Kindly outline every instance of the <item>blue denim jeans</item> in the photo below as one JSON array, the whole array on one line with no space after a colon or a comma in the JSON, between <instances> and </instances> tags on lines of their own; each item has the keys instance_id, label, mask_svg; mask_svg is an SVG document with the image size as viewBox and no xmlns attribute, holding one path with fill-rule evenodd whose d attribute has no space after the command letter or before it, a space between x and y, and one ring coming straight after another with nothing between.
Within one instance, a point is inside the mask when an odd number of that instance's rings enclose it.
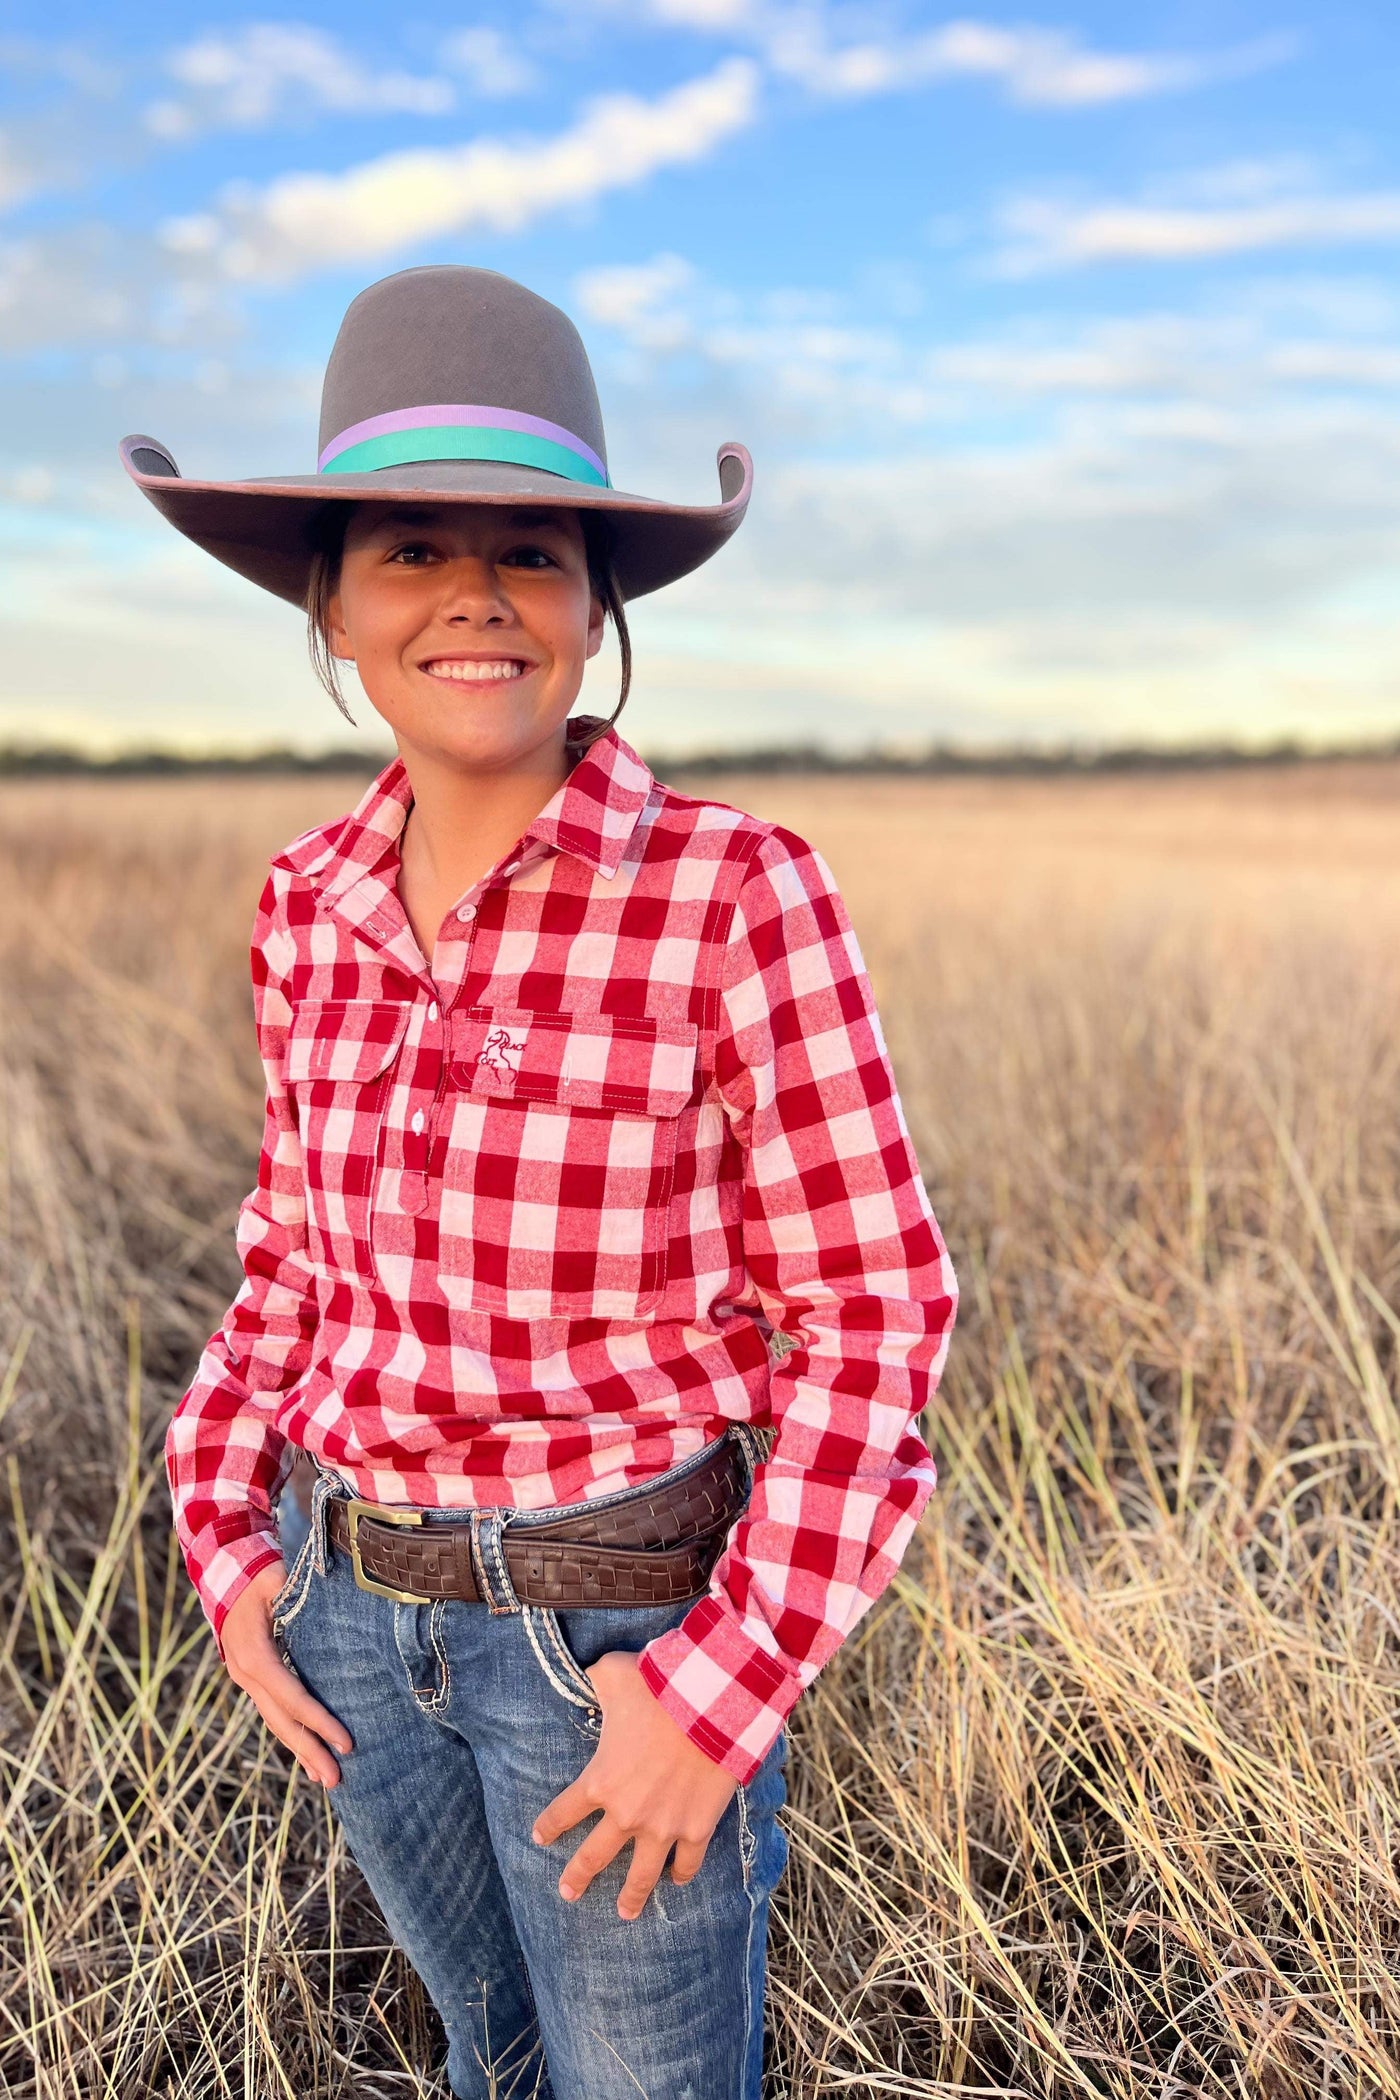
<instances>
[{"instance_id":1,"label":"blue denim jeans","mask_svg":"<svg viewBox=\"0 0 1400 2100\"><path fill-rule=\"evenodd\" d=\"M348 1730L354 1745L328 1798L387 1924L439 2010L448 2036L447 2081L460 2100L760 2100L768 1901L783 1869L788 1845L777 1814L785 1798L783 1737L725 1810L695 1880L680 1888L664 1875L637 1920L622 1920L615 1907L630 1859L630 1846L571 1904L558 1895L558 1875L589 1826L579 1826L546 1849L531 1842L533 1819L589 1762L602 1721L586 1669L607 1650L639 1648L683 1617L688 1605L551 1611L516 1601L493 1536L600 1505L481 1513L482 1558L502 1586L489 1603L402 1604L359 1588L349 1558L327 1546L326 1503L346 1485L319 1469L305 1533L289 1495L283 1502L283 1550L291 1571L273 1606L272 1629L285 1662ZM429 1512L429 1520L469 1517L460 1509ZM696 1456L659 1479L688 1471Z\"/></svg>"}]
</instances>

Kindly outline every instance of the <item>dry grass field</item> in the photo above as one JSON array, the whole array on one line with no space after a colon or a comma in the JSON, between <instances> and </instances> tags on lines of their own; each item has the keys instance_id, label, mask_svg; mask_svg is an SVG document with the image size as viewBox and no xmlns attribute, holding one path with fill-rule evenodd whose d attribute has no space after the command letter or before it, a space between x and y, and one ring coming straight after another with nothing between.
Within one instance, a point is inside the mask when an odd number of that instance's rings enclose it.
<instances>
[{"instance_id":1,"label":"dry grass field","mask_svg":"<svg viewBox=\"0 0 1400 2100\"><path fill-rule=\"evenodd\" d=\"M802 1705L794 1735L790 1868L773 1934L772 2095L1334 2099L1400 2095L1400 841L1400 768L1380 764L1062 782L721 780L702 790L786 820L818 842L842 882L870 964L920 1156L963 1281L963 1313L933 1421L943 1485L899 1580ZM160 1453L167 1415L236 1282L230 1230L251 1173L261 1105L246 991L246 935L267 852L351 801L360 783L198 780L0 787L0 1566L0 2091L16 2100L439 2095L442 2034L338 1841L328 1809L224 1676L172 1542Z\"/></svg>"}]
</instances>

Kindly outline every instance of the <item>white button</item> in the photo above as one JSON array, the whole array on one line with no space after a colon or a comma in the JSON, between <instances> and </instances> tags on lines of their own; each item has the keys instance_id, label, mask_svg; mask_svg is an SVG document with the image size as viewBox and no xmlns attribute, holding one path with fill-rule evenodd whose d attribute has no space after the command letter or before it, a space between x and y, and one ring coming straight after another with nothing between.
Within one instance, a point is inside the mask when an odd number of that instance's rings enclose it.
<instances>
[{"instance_id":1,"label":"white button","mask_svg":"<svg viewBox=\"0 0 1400 2100\"><path fill-rule=\"evenodd\" d=\"M475 918L478 908L472 904L465 904L457 910L456 915L459 921L468 922Z\"/></svg>"},{"instance_id":2,"label":"white button","mask_svg":"<svg viewBox=\"0 0 1400 2100\"><path fill-rule=\"evenodd\" d=\"M437 1022L439 1010L437 1002L433 1000L430 1004L428 1011L428 1020L431 1022Z\"/></svg>"},{"instance_id":3,"label":"white button","mask_svg":"<svg viewBox=\"0 0 1400 2100\"><path fill-rule=\"evenodd\" d=\"M424 1127L425 1120L423 1112L419 1110L414 1112L411 1123L412 1130L416 1134L421 1134Z\"/></svg>"}]
</instances>

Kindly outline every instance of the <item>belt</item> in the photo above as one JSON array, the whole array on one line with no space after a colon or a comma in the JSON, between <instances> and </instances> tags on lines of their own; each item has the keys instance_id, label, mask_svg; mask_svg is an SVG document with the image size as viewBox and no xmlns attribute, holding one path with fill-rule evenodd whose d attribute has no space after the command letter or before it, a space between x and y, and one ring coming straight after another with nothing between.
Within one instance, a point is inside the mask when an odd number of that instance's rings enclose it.
<instances>
[{"instance_id":1,"label":"belt","mask_svg":"<svg viewBox=\"0 0 1400 2100\"><path fill-rule=\"evenodd\" d=\"M744 1469L728 1437L686 1475L649 1493L644 1484L626 1499L564 1519L499 1529L499 1548L518 1602L566 1609L680 1603L700 1594L748 1493ZM481 1578L473 1522L426 1522L422 1509L400 1509L355 1498L333 1497L326 1504L331 1545L350 1555L359 1587L401 1602L484 1601L492 1587Z\"/></svg>"}]
</instances>

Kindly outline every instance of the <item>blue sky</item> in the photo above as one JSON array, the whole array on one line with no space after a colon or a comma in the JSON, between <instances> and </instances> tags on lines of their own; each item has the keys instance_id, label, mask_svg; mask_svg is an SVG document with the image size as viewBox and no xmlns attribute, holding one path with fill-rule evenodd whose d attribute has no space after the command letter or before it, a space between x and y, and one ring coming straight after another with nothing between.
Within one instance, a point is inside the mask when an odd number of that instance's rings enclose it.
<instances>
[{"instance_id":1,"label":"blue sky","mask_svg":"<svg viewBox=\"0 0 1400 2100\"><path fill-rule=\"evenodd\" d=\"M0 737L206 746L344 742L346 728L309 677L298 615L229 574L161 524L120 472L118 438L149 431L201 477L312 470L321 372L345 305L369 281L412 263L459 260L508 271L567 308L582 328L600 386L616 483L684 500L713 500L715 445L737 436L755 453L755 497L741 534L698 575L632 608L638 672L625 726L644 748L674 750L813 736L834 746L1352 736L1400 731L1400 147L1400 13L1380 6L1098 5L956 15L921 5L732 0L527 0L510 10L304 6L291 14L108 4L53 10L12 0L0 41L0 599ZM610 705L611 664L590 671L590 705ZM384 741L368 703L351 700L368 742Z\"/></svg>"}]
</instances>

